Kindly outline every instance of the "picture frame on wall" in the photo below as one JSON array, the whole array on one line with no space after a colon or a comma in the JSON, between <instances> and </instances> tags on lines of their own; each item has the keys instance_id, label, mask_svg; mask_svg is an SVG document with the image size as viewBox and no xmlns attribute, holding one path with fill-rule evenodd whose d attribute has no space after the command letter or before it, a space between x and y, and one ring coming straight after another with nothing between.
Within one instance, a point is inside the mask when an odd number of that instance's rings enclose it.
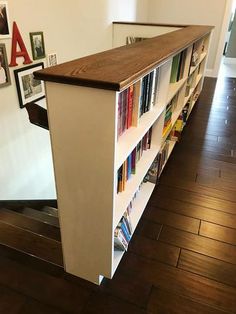
<instances>
[{"instance_id":1,"label":"picture frame on wall","mask_svg":"<svg viewBox=\"0 0 236 314\"><path fill-rule=\"evenodd\" d=\"M48 54L47 58L48 62L48 65L49 67L54 66L58 64L57 58L57 54L55 53L50 53L52 54Z\"/></svg>"},{"instance_id":2,"label":"picture frame on wall","mask_svg":"<svg viewBox=\"0 0 236 314\"><path fill-rule=\"evenodd\" d=\"M34 79L33 72L40 70L44 68L44 66L43 62L39 62L41 63L34 64L18 69L14 70L14 72L16 84L18 96L20 108L24 108L27 103L39 101L45 97L45 89L44 82L39 80Z\"/></svg>"},{"instance_id":3,"label":"picture frame on wall","mask_svg":"<svg viewBox=\"0 0 236 314\"><path fill-rule=\"evenodd\" d=\"M7 56L5 44L0 44L0 87L4 87L9 85L11 84L11 80L9 70Z\"/></svg>"},{"instance_id":4,"label":"picture frame on wall","mask_svg":"<svg viewBox=\"0 0 236 314\"><path fill-rule=\"evenodd\" d=\"M11 37L10 26L9 20L8 5L7 1L0 1L0 39L10 38Z\"/></svg>"},{"instance_id":5,"label":"picture frame on wall","mask_svg":"<svg viewBox=\"0 0 236 314\"><path fill-rule=\"evenodd\" d=\"M31 32L30 35L31 46L33 58L33 60L37 60L40 59L45 58L46 54L45 55L45 50L44 39L43 32Z\"/></svg>"}]
</instances>

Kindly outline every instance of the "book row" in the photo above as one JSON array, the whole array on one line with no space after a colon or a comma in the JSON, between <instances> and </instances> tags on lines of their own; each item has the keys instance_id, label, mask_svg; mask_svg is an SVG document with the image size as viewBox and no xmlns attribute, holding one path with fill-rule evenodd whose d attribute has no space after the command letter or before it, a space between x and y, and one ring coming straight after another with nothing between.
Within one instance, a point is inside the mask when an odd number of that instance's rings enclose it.
<instances>
[{"instance_id":1,"label":"book row","mask_svg":"<svg viewBox=\"0 0 236 314\"><path fill-rule=\"evenodd\" d=\"M151 108L155 105L158 92L159 72L158 68L153 71L145 76L137 83L129 87L125 90L119 93L118 98L118 112L117 135L118 138L128 129L133 126L137 126L139 118L145 113L151 110Z\"/></svg>"},{"instance_id":2,"label":"book row","mask_svg":"<svg viewBox=\"0 0 236 314\"><path fill-rule=\"evenodd\" d=\"M144 179L144 182L150 182L156 184L157 181L160 176L164 166L168 158L169 154L169 140L166 140L163 144L160 151L158 153L153 162L146 175Z\"/></svg>"},{"instance_id":3,"label":"book row","mask_svg":"<svg viewBox=\"0 0 236 314\"><path fill-rule=\"evenodd\" d=\"M186 62L187 50L185 49L178 54L173 57L171 71L170 79L170 83L175 83L182 79L184 75L185 64Z\"/></svg>"},{"instance_id":4,"label":"book row","mask_svg":"<svg viewBox=\"0 0 236 314\"><path fill-rule=\"evenodd\" d=\"M176 94L168 104L166 107L164 122L163 133L164 136L166 133L170 128L172 124L172 115L177 105L178 99L178 94Z\"/></svg>"},{"instance_id":5,"label":"book row","mask_svg":"<svg viewBox=\"0 0 236 314\"><path fill-rule=\"evenodd\" d=\"M134 175L136 172L136 166L138 162L141 158L143 153L143 151L150 149L151 145L152 129L151 127L149 130L135 148L122 165L119 169L117 173L117 193L124 191L125 189L126 182L130 179L132 174Z\"/></svg>"},{"instance_id":6,"label":"book row","mask_svg":"<svg viewBox=\"0 0 236 314\"><path fill-rule=\"evenodd\" d=\"M120 221L114 232L114 247L116 250L120 250L122 251L127 250L129 242L131 238L133 229L132 230L132 226L129 214L129 210L127 209ZM129 207L132 206L132 201L129 206Z\"/></svg>"},{"instance_id":7,"label":"book row","mask_svg":"<svg viewBox=\"0 0 236 314\"><path fill-rule=\"evenodd\" d=\"M127 250L129 242L132 236L133 230L132 222L130 218L131 213L135 210L134 206L134 202L136 199L138 194L139 194L143 184L145 184L145 183L144 179L141 184L139 186L128 206L125 212L117 226L114 232L114 247L116 250L120 250L124 251Z\"/></svg>"}]
</instances>

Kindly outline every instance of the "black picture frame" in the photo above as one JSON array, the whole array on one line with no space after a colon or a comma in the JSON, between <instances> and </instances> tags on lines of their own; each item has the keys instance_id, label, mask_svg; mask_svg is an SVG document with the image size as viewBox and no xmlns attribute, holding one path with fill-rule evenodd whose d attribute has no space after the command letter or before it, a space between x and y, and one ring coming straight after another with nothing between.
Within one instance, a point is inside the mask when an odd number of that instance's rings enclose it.
<instances>
[{"instance_id":1,"label":"black picture frame","mask_svg":"<svg viewBox=\"0 0 236 314\"><path fill-rule=\"evenodd\" d=\"M33 60L35 60L42 59L46 57L45 48L43 32L30 32L30 37L31 45Z\"/></svg>"},{"instance_id":2,"label":"black picture frame","mask_svg":"<svg viewBox=\"0 0 236 314\"><path fill-rule=\"evenodd\" d=\"M8 64L6 49L5 44L0 44L0 88L3 87L10 85L11 85L11 79Z\"/></svg>"},{"instance_id":3,"label":"black picture frame","mask_svg":"<svg viewBox=\"0 0 236 314\"><path fill-rule=\"evenodd\" d=\"M44 64L45 63L41 62L40 63L34 64L18 69L14 70L15 79L17 90L20 108L24 108L27 103L34 102L38 101L44 98L45 98L45 91L44 82L39 80L34 79L33 72L40 70L44 68Z\"/></svg>"}]
</instances>

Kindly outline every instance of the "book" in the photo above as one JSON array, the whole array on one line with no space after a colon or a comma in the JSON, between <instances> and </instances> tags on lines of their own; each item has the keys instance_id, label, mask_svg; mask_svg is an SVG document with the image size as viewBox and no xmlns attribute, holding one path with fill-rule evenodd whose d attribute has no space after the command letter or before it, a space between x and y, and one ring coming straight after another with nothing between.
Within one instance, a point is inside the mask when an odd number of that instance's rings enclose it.
<instances>
[{"instance_id":1,"label":"book","mask_svg":"<svg viewBox=\"0 0 236 314\"><path fill-rule=\"evenodd\" d=\"M180 53L176 55L173 58L171 70L170 81L170 83L175 83L177 82L177 78L179 66L180 58Z\"/></svg>"}]
</instances>

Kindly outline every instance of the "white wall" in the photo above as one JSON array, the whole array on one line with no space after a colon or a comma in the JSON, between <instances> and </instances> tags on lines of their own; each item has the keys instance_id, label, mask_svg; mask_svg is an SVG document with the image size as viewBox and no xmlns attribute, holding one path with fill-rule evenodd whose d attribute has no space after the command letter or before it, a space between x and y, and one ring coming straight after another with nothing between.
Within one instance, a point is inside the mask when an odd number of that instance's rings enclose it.
<instances>
[{"instance_id":1,"label":"white wall","mask_svg":"<svg viewBox=\"0 0 236 314\"><path fill-rule=\"evenodd\" d=\"M147 0L142 1L136 0L71 0L66 2L55 0L45 1L20 0L22 1L8 0L10 22L16 21L28 50L31 56L29 32L44 31L46 53L57 52L59 63L110 48L112 43L112 32L111 21L116 20L136 21L136 15L143 21L147 16ZM50 146L49 132L30 124L25 109L19 109L17 96L13 73L14 68L10 69L12 86L0 88L0 199L34 199L55 198L56 196ZM11 39L0 40L0 43L5 43L7 47L8 62L10 58ZM23 60L18 59L20 68Z\"/></svg>"},{"instance_id":2,"label":"white wall","mask_svg":"<svg viewBox=\"0 0 236 314\"><path fill-rule=\"evenodd\" d=\"M227 28L227 19L229 20L232 2L231 0L200 0L196 1L182 0L149 0L148 21L150 22L171 23L175 23L207 25L211 25L215 26L211 42L211 47L207 65L208 73L214 76L217 75L224 46L224 38Z\"/></svg>"}]
</instances>

